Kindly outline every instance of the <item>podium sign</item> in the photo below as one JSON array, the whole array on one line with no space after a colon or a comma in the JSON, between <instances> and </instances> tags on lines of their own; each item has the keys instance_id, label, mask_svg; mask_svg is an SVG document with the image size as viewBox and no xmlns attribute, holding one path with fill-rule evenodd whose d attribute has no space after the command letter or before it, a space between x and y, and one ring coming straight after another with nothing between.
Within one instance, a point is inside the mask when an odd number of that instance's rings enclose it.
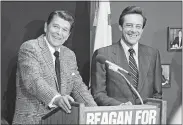
<instances>
[{"instance_id":1,"label":"podium sign","mask_svg":"<svg viewBox=\"0 0 183 125\"><path fill-rule=\"evenodd\" d=\"M71 104L72 106L71 112L72 113L68 114L60 108L58 107L51 111L49 113L42 117L40 124L58 124L56 125L65 124L115 124L166 124L166 101L161 100L157 99L148 99L148 103L144 105L134 105L114 106L105 106L91 107L87 107L86 108L84 104L75 103L77 102Z\"/></svg>"},{"instance_id":2,"label":"podium sign","mask_svg":"<svg viewBox=\"0 0 183 125\"><path fill-rule=\"evenodd\" d=\"M127 109L127 107L126 106L120 107L106 106L108 107L98 107L101 109L96 110L97 106L93 111L85 111L85 123L83 124L160 124L159 115L160 109L156 107L148 105L142 105L138 106L131 106L131 109ZM90 110L92 110L91 108Z\"/></svg>"}]
</instances>

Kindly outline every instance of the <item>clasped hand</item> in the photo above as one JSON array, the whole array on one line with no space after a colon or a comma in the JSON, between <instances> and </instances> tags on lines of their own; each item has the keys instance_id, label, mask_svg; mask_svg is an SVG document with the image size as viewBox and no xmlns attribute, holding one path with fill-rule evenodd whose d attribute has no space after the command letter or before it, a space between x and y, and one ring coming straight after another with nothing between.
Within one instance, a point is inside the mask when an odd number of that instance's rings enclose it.
<instances>
[{"instance_id":1,"label":"clasped hand","mask_svg":"<svg viewBox=\"0 0 183 125\"><path fill-rule=\"evenodd\" d=\"M121 103L120 106L127 105L134 105L129 101L125 103Z\"/></svg>"},{"instance_id":2,"label":"clasped hand","mask_svg":"<svg viewBox=\"0 0 183 125\"><path fill-rule=\"evenodd\" d=\"M67 95L63 95L65 96L60 96L55 99L54 104L60 107L67 113L71 113L71 107L70 102L74 102L74 100L71 96Z\"/></svg>"}]
</instances>

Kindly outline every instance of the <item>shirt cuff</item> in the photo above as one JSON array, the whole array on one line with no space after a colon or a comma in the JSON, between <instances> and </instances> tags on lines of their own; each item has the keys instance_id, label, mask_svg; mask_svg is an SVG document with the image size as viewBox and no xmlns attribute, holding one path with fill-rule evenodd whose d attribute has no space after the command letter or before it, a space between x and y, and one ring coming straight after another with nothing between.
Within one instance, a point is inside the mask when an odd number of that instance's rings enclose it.
<instances>
[{"instance_id":1,"label":"shirt cuff","mask_svg":"<svg viewBox=\"0 0 183 125\"><path fill-rule=\"evenodd\" d=\"M48 105L49 108L53 108L58 107L52 103L54 102L56 98L61 96L62 95L58 94L54 96Z\"/></svg>"}]
</instances>

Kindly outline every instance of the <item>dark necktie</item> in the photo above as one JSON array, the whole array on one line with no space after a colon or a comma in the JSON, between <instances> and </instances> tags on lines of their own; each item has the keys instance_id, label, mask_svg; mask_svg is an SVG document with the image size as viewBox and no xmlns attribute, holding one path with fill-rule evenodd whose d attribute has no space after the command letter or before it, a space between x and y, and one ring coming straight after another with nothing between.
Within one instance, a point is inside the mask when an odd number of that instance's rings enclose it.
<instances>
[{"instance_id":1,"label":"dark necktie","mask_svg":"<svg viewBox=\"0 0 183 125\"><path fill-rule=\"evenodd\" d=\"M129 64L130 70L132 77L133 81L133 85L137 90L138 82L138 71L136 62L134 58L133 53L135 53L134 49L132 48L131 48L128 50L130 54L129 59Z\"/></svg>"},{"instance_id":2,"label":"dark necktie","mask_svg":"<svg viewBox=\"0 0 183 125\"><path fill-rule=\"evenodd\" d=\"M54 53L55 58L56 56L55 63L55 70L57 78L58 84L59 86L61 84L60 73L60 66L59 53L60 52L56 51Z\"/></svg>"}]
</instances>

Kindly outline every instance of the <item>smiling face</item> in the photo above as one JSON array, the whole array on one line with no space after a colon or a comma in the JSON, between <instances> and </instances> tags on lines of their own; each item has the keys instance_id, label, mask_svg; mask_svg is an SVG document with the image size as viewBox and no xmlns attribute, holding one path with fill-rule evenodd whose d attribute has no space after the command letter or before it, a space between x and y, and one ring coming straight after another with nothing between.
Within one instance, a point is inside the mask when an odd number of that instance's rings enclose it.
<instances>
[{"instance_id":1,"label":"smiling face","mask_svg":"<svg viewBox=\"0 0 183 125\"><path fill-rule=\"evenodd\" d=\"M46 34L46 38L51 46L55 48L57 51L59 47L60 49L60 47L68 38L70 34L70 30L71 26L69 22L55 15L49 24L45 23L44 30Z\"/></svg>"},{"instance_id":2,"label":"smiling face","mask_svg":"<svg viewBox=\"0 0 183 125\"><path fill-rule=\"evenodd\" d=\"M143 30L143 17L141 15L137 14L128 14L124 16L124 21L122 27L120 25L120 29L122 32L122 38L125 43L129 46L133 46L134 45L138 42L141 37Z\"/></svg>"}]
</instances>

